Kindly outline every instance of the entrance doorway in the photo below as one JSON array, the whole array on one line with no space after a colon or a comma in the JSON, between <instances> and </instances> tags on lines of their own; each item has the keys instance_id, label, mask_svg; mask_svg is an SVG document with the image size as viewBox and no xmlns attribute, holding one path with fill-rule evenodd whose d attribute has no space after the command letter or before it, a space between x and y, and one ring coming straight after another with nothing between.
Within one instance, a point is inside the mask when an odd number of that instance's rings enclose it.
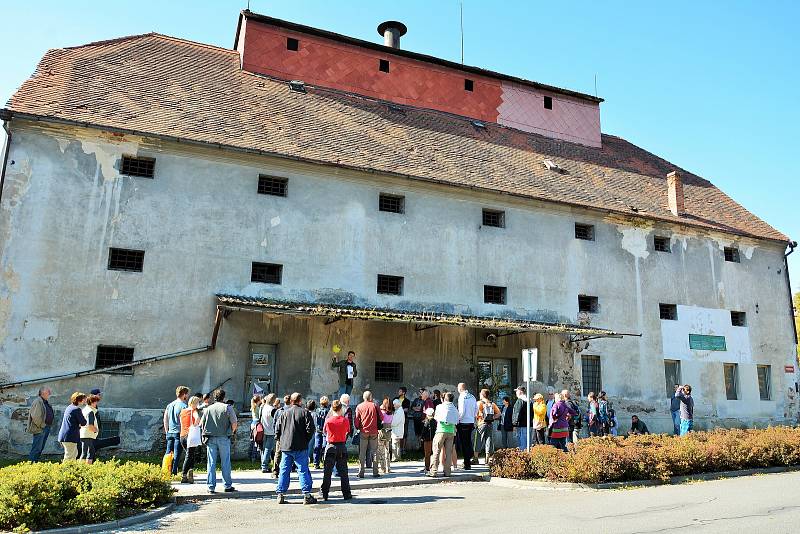
<instances>
[{"instance_id":1,"label":"entrance doorway","mask_svg":"<svg viewBox=\"0 0 800 534\"><path fill-rule=\"evenodd\" d=\"M254 394L258 393L264 395L274 390L275 362L277 346L272 344L263 344L251 343L249 349L250 352L245 380L244 395L242 411L249 410L250 402Z\"/></svg>"},{"instance_id":2,"label":"entrance doorway","mask_svg":"<svg viewBox=\"0 0 800 534\"><path fill-rule=\"evenodd\" d=\"M503 397L508 396L513 399L513 368L511 359L503 358L479 358L477 364L478 386L476 396L480 389L486 388L491 391L491 396L493 401L500 405Z\"/></svg>"}]
</instances>

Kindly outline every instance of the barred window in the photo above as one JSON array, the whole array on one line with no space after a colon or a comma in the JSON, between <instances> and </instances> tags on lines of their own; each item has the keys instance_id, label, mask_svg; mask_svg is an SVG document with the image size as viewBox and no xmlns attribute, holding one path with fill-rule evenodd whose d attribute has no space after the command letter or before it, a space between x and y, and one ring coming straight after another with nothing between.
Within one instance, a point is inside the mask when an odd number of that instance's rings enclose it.
<instances>
[{"instance_id":1,"label":"barred window","mask_svg":"<svg viewBox=\"0 0 800 534\"><path fill-rule=\"evenodd\" d=\"M660 319L665 320L677 320L677 306L673 304L668 304L660 303L659 306Z\"/></svg>"},{"instance_id":2,"label":"barred window","mask_svg":"<svg viewBox=\"0 0 800 534\"><path fill-rule=\"evenodd\" d=\"M385 194L380 194L379 199L379 210L385 212L400 213L404 213L404 196Z\"/></svg>"},{"instance_id":3,"label":"barred window","mask_svg":"<svg viewBox=\"0 0 800 534\"><path fill-rule=\"evenodd\" d=\"M287 193L288 180L287 178L264 175L259 175L258 188L258 193L261 194L286 197Z\"/></svg>"},{"instance_id":4,"label":"barred window","mask_svg":"<svg viewBox=\"0 0 800 534\"><path fill-rule=\"evenodd\" d=\"M505 228L505 212L500 210L483 209L482 222L483 226L488 226L501 228Z\"/></svg>"},{"instance_id":5,"label":"barred window","mask_svg":"<svg viewBox=\"0 0 800 534\"><path fill-rule=\"evenodd\" d=\"M595 313L599 310L598 297L594 296L584 295L578 295L578 308L580 313L581 312Z\"/></svg>"},{"instance_id":6,"label":"barred window","mask_svg":"<svg viewBox=\"0 0 800 534\"><path fill-rule=\"evenodd\" d=\"M131 176L150 178L154 178L154 169L155 159L153 158L128 156L123 155L122 157L120 169L121 169L121 174Z\"/></svg>"},{"instance_id":7,"label":"barred window","mask_svg":"<svg viewBox=\"0 0 800 534\"><path fill-rule=\"evenodd\" d=\"M506 304L506 287L485 285L484 288L484 303L498 304L502 305Z\"/></svg>"},{"instance_id":8,"label":"barred window","mask_svg":"<svg viewBox=\"0 0 800 534\"><path fill-rule=\"evenodd\" d=\"M724 380L727 400L738 400L738 364L734 363L723 363L724 371Z\"/></svg>"},{"instance_id":9,"label":"barred window","mask_svg":"<svg viewBox=\"0 0 800 534\"><path fill-rule=\"evenodd\" d=\"M595 355L581 355L581 367L583 391L584 395L588 394L590 392L598 393L602 390L600 357Z\"/></svg>"},{"instance_id":10,"label":"barred window","mask_svg":"<svg viewBox=\"0 0 800 534\"><path fill-rule=\"evenodd\" d=\"M252 263L251 278L251 282L274 284L282 284L282 265L278 264L254 262Z\"/></svg>"},{"instance_id":11,"label":"barred window","mask_svg":"<svg viewBox=\"0 0 800 534\"><path fill-rule=\"evenodd\" d=\"M109 248L108 270L112 270L136 272L143 272L144 251L138 250L115 248Z\"/></svg>"},{"instance_id":12,"label":"barred window","mask_svg":"<svg viewBox=\"0 0 800 534\"><path fill-rule=\"evenodd\" d=\"M724 257L725 261L730 262L736 262L736 263L740 262L740 257L738 249L733 247L724 247Z\"/></svg>"},{"instance_id":13,"label":"barred window","mask_svg":"<svg viewBox=\"0 0 800 534\"><path fill-rule=\"evenodd\" d=\"M757 374L760 398L760 400L766 401L771 400L771 365L757 365Z\"/></svg>"},{"instance_id":14,"label":"barred window","mask_svg":"<svg viewBox=\"0 0 800 534\"><path fill-rule=\"evenodd\" d=\"M399 295L403 295L403 277L379 274L377 278L377 293L382 294Z\"/></svg>"},{"instance_id":15,"label":"barred window","mask_svg":"<svg viewBox=\"0 0 800 534\"><path fill-rule=\"evenodd\" d=\"M667 253L671 252L670 245L670 240L668 237L658 236L654 236L654 247L655 251L663 252L667 252Z\"/></svg>"},{"instance_id":16,"label":"barred window","mask_svg":"<svg viewBox=\"0 0 800 534\"><path fill-rule=\"evenodd\" d=\"M376 382L403 382L403 366L402 362L386 362L376 361L374 370Z\"/></svg>"},{"instance_id":17,"label":"barred window","mask_svg":"<svg viewBox=\"0 0 800 534\"><path fill-rule=\"evenodd\" d=\"M680 362L679 360L664 360L664 361L666 392L667 397L670 398L674 396L675 390L675 385L682 384Z\"/></svg>"},{"instance_id":18,"label":"barred window","mask_svg":"<svg viewBox=\"0 0 800 534\"><path fill-rule=\"evenodd\" d=\"M575 238L582 240L594 240L595 238L594 229L593 225L575 223Z\"/></svg>"},{"instance_id":19,"label":"barred window","mask_svg":"<svg viewBox=\"0 0 800 534\"><path fill-rule=\"evenodd\" d=\"M98 417L99 421L100 432L96 439L105 439L113 437L118 437L120 434L120 422L112 420L106 420Z\"/></svg>"},{"instance_id":20,"label":"barred window","mask_svg":"<svg viewBox=\"0 0 800 534\"><path fill-rule=\"evenodd\" d=\"M134 347L107 345L100 345L97 347L95 368L100 369L132 362L134 358ZM109 372L125 373L132 374L134 368L126 366Z\"/></svg>"}]
</instances>

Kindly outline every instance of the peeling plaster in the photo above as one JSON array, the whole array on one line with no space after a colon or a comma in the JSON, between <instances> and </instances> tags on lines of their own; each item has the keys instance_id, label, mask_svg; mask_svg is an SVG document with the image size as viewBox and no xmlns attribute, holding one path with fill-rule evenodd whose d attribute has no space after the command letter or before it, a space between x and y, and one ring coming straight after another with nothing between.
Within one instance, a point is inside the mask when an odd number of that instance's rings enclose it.
<instances>
[{"instance_id":1,"label":"peeling plaster","mask_svg":"<svg viewBox=\"0 0 800 534\"><path fill-rule=\"evenodd\" d=\"M622 248L634 256L635 258L644 259L648 257L650 253L647 239L651 231L650 227L645 228L617 225L617 230L622 236L621 244Z\"/></svg>"}]
</instances>

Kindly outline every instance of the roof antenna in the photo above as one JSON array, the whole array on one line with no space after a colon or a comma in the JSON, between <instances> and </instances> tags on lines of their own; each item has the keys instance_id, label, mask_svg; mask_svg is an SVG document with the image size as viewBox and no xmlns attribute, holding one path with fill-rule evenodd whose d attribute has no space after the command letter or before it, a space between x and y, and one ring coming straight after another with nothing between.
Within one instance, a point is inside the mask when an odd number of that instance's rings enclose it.
<instances>
[{"instance_id":1,"label":"roof antenna","mask_svg":"<svg viewBox=\"0 0 800 534\"><path fill-rule=\"evenodd\" d=\"M464 40L463 17L463 0L460 3L460 21L461 43L461 64L464 65Z\"/></svg>"},{"instance_id":2,"label":"roof antenna","mask_svg":"<svg viewBox=\"0 0 800 534\"><path fill-rule=\"evenodd\" d=\"M597 75L595 72L594 79L595 96L597 99Z\"/></svg>"}]
</instances>

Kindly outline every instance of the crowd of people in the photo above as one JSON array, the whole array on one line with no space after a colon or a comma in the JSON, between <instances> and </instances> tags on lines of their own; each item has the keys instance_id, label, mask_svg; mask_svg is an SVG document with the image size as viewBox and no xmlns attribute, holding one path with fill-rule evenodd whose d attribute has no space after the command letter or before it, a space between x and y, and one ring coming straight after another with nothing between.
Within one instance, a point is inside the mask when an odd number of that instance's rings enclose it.
<instances>
[{"instance_id":1,"label":"crowd of people","mask_svg":"<svg viewBox=\"0 0 800 534\"><path fill-rule=\"evenodd\" d=\"M371 391L363 391L361 403L351 406L352 381L357 374L352 350L346 359L331 365L339 371L339 398L332 401L326 396L305 401L299 392L284 396L253 394L250 407L250 435L252 450L258 454L262 471L277 478L277 502L284 503L291 472L297 471L305 504L318 502L312 494L311 465L324 471L320 497L327 501L333 475L340 477L343 498L352 499L347 466L347 442L358 449L358 478L364 478L368 469L374 478L391 472L391 464L414 450L422 451L426 476L449 476L461 457L461 468L468 471L481 460L487 465L496 449L548 445L567 452L569 443L576 443L585 425L587 436L617 435L618 426L615 411L605 392L589 392L585 411L567 389L557 393L551 387L529 399L524 385L514 389L514 400L504 395L499 407L488 388L480 391L477 400L465 383L458 384L456 392L420 388L412 401L405 387L400 387L395 396L376 399ZM182 483L194 483L194 468L205 454L207 467L206 484L210 493L216 492L218 466L221 471L225 492L235 492L231 472L231 447L239 419L233 405L222 388L208 394L191 394L190 388L180 385L162 414L166 445L164 468L174 477L180 469ZM74 392L64 412L58 439L64 450L64 460L94 461L97 449L120 442L100 443L100 421L97 410L103 393L96 389L89 394ZM49 401L51 390L43 386L31 405L27 427L33 438L29 459L38 462L55 418ZM676 436L692 431L694 402L689 385L676 385L670 404ZM637 415L632 415L628 435L649 434L648 427ZM410 426L415 439L408 439Z\"/></svg>"}]
</instances>

